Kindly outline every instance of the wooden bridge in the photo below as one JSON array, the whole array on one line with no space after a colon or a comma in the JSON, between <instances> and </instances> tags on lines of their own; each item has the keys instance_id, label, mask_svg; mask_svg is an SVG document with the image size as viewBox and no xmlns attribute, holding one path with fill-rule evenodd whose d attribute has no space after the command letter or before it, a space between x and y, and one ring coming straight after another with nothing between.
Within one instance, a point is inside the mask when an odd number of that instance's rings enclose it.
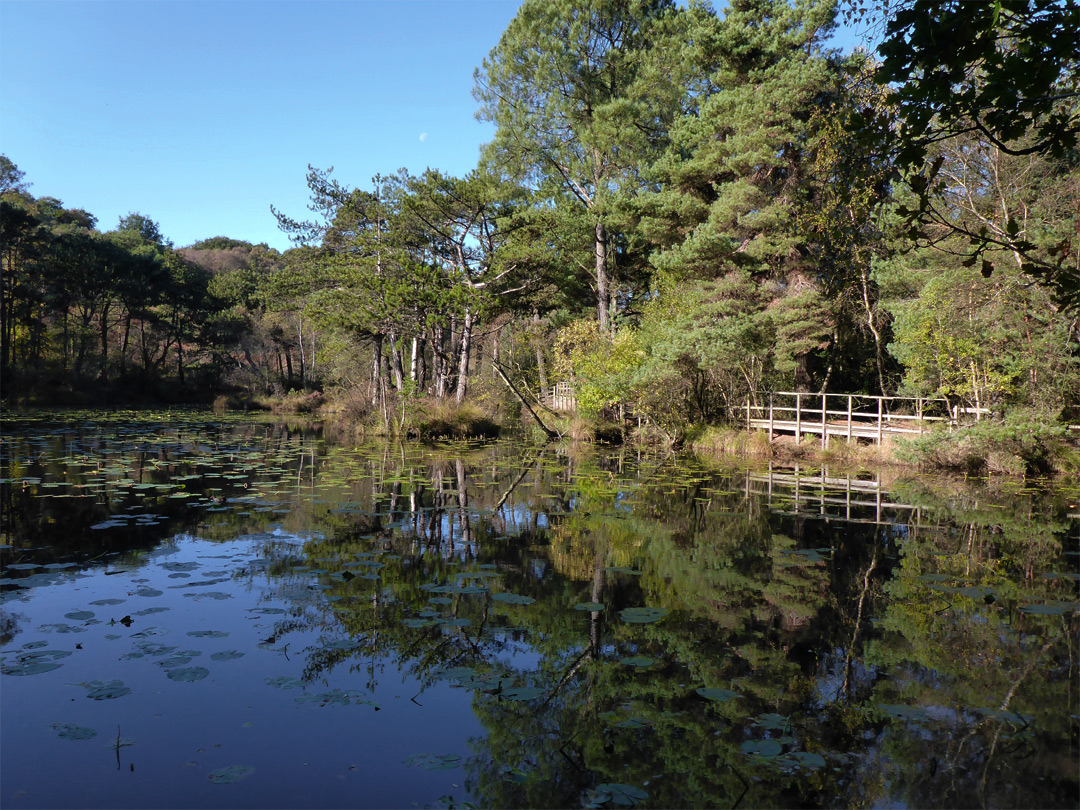
<instances>
[{"instance_id":1,"label":"wooden bridge","mask_svg":"<svg viewBox=\"0 0 1080 810\"><path fill-rule=\"evenodd\" d=\"M820 435L823 447L829 437L843 437L848 441L865 439L878 444L887 436L904 436L919 435L939 424L956 425L962 418L973 415L976 420L989 413L988 409L951 409L945 399L889 397L860 394L822 394L791 392L775 392L769 396L768 404L753 404L748 398L745 408L747 430L768 430L771 436L776 433L793 434L798 442L805 435Z\"/></svg>"},{"instance_id":2,"label":"wooden bridge","mask_svg":"<svg viewBox=\"0 0 1080 810\"><path fill-rule=\"evenodd\" d=\"M830 476L826 468L805 473L796 465L793 471L778 472L773 470L771 463L767 473L746 472L745 492L762 496L773 513L795 516L811 516L836 521L871 524L894 524L930 527L939 525L925 522L921 507L892 500L878 478L866 479Z\"/></svg>"}]
</instances>

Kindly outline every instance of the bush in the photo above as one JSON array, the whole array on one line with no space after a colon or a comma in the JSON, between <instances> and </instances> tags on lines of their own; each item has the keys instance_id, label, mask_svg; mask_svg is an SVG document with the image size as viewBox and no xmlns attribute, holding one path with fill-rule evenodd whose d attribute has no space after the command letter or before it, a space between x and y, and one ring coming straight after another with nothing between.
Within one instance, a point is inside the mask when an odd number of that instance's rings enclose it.
<instances>
[{"instance_id":1,"label":"bush","mask_svg":"<svg viewBox=\"0 0 1080 810\"><path fill-rule=\"evenodd\" d=\"M1007 414L1003 420L982 420L949 432L943 429L918 438L898 443L895 453L902 460L924 467L948 469L974 474L992 473L1022 475L1042 475L1066 470L1073 464L1076 453L1070 446L1067 427L1050 419L1045 413L1029 409L1018 409Z\"/></svg>"}]
</instances>

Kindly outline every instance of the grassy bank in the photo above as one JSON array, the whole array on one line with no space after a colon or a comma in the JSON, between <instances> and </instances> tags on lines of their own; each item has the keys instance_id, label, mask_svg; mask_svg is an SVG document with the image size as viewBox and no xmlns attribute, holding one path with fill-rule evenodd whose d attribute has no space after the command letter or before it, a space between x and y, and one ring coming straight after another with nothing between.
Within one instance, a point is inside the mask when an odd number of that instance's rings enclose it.
<instances>
[{"instance_id":1,"label":"grassy bank","mask_svg":"<svg viewBox=\"0 0 1080 810\"><path fill-rule=\"evenodd\" d=\"M765 432L719 427L706 427L691 434L686 443L686 448L698 454L731 455L786 463L801 461L859 467L893 467L935 472L945 472L975 475L1045 476L1052 475L1080 475L1080 435L1061 424L1029 419L1020 414L1011 419L979 422L950 431L942 429L909 439L896 437L884 439L880 445L832 438L823 446L819 437L809 436L796 443L794 436L769 437Z\"/></svg>"}]
</instances>

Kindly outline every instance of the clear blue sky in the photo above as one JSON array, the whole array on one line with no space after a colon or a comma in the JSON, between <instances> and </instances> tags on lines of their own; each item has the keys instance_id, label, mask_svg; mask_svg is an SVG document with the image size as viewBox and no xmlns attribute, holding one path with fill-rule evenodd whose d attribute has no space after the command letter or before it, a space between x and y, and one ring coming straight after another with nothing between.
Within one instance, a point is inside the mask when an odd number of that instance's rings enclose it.
<instances>
[{"instance_id":1,"label":"clear blue sky","mask_svg":"<svg viewBox=\"0 0 1080 810\"><path fill-rule=\"evenodd\" d=\"M47 0L0 0L0 150L23 170L35 196L52 196L95 215L102 230L114 229L120 216L137 211L160 223L162 233L179 247L217 234L288 248L269 210L271 204L296 217L307 214L306 166L335 167L335 176L347 185L366 186L374 174L434 167L458 175L475 168L480 145L492 137L490 125L476 122L472 75L516 13L520 0L353 0L349 2L258 2L254 0L149 0L66 2ZM852 38L838 42L849 50Z\"/></svg>"}]
</instances>

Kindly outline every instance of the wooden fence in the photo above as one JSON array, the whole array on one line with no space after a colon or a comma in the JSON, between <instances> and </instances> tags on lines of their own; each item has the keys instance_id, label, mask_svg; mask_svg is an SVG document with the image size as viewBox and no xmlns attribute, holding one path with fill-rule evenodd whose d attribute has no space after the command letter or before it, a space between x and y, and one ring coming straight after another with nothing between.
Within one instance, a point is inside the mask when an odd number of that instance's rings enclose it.
<instances>
[{"instance_id":1,"label":"wooden fence","mask_svg":"<svg viewBox=\"0 0 1080 810\"><path fill-rule=\"evenodd\" d=\"M553 410L573 412L577 410L576 397L573 387L567 382L559 382L554 386L541 391L541 402Z\"/></svg>"},{"instance_id":2,"label":"wooden fence","mask_svg":"<svg viewBox=\"0 0 1080 810\"><path fill-rule=\"evenodd\" d=\"M860 394L823 394L792 392L773 392L765 404L752 404L748 398L745 408L747 430L768 430L771 435L775 433L794 433L797 442L805 435L820 435L823 447L829 437L843 437L848 441L866 439L879 444L888 435L918 435L940 424L955 425L963 419L972 418L978 419L990 412L986 409L951 409L945 399L924 398L888 397Z\"/></svg>"}]
</instances>

